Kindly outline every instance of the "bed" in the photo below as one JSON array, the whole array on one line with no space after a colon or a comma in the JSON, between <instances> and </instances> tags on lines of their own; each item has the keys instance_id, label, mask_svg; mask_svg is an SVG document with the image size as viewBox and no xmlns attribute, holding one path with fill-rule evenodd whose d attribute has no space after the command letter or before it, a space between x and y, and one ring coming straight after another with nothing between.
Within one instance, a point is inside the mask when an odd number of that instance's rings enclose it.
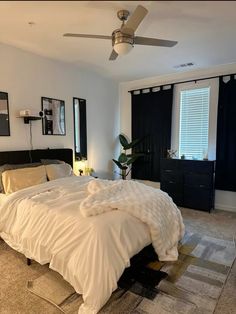
<instances>
[{"instance_id":1,"label":"bed","mask_svg":"<svg viewBox=\"0 0 236 314\"><path fill-rule=\"evenodd\" d=\"M176 245L183 235L184 229L179 211L165 193L160 195L167 202L163 206L164 214L162 210L158 211L161 216L158 231L155 225L151 226L153 212L146 212L141 217L142 207L139 208L141 201L134 207L128 206L129 202L134 203L141 193L126 195L129 188L150 193L156 193L153 188L148 187L136 182L113 182L106 180L98 180L88 176L70 176L46 182L19 190L4 197L0 198L0 236L14 249L22 253L29 259L33 259L42 264L49 263L50 268L60 273L75 289L77 293L82 294L84 302L80 308L78 313L95 314L106 303L112 293L117 287L117 282L126 267L130 266L130 259L153 241L159 250L160 256L163 248L170 243L175 243L174 251L177 251ZM25 163L30 161L37 162L44 158L62 160L72 165L72 151L67 149L55 150L33 150L30 156L28 151L14 152L0 152L0 164L11 163ZM176 236L172 231L176 229ZM172 259L176 259L176 254ZM166 258L163 254L162 259ZM121 201L125 198L125 202Z\"/></svg>"}]
</instances>

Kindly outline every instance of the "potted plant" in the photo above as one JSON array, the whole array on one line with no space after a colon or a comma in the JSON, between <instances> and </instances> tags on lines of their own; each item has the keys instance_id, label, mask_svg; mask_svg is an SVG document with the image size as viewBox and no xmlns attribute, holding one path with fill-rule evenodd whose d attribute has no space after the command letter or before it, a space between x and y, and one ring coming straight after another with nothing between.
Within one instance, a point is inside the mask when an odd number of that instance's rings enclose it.
<instances>
[{"instance_id":1,"label":"potted plant","mask_svg":"<svg viewBox=\"0 0 236 314\"><path fill-rule=\"evenodd\" d=\"M123 180L125 180L132 168L132 164L140 157L145 155L142 153L127 153L127 150L129 150L133 148L138 144L139 144L141 140L140 139L136 139L130 142L129 143L127 139L124 135L120 134L119 136L119 140L122 147L122 150L118 160L112 159L113 161L118 167L121 171L120 173L119 173Z\"/></svg>"}]
</instances>

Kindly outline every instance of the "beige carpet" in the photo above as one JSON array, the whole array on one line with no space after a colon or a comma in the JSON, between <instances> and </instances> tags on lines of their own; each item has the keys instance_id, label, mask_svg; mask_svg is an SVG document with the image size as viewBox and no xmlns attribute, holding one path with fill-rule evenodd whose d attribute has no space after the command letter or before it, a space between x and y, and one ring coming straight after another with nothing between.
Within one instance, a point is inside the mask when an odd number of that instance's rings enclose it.
<instances>
[{"instance_id":1,"label":"beige carpet","mask_svg":"<svg viewBox=\"0 0 236 314\"><path fill-rule=\"evenodd\" d=\"M29 292L26 288L26 284L28 280L34 281L42 275L48 273L48 265L42 266L35 262L28 268L25 257L13 250L0 239L0 267L1 271L0 282L0 314L56 314L63 313L59 309L37 296ZM194 233L199 233L211 237L230 241L232 242L236 235L236 214L222 211L216 211L211 214L193 210L185 209L181 209L187 230L189 234ZM236 314L236 300L235 296L236 290L236 261L229 274L215 310L214 314ZM146 313L145 307L149 305L149 310L151 311L149 300L143 301L143 298L133 293L127 293L126 298L130 303L132 307L135 302L136 309L133 313ZM165 299L165 289L167 289L163 284L162 288L163 292L159 302L163 300L163 304L169 303L171 305L172 298ZM175 307L182 307L181 303ZM155 313L155 306L153 312L149 313ZM167 285L171 284L166 282Z\"/></svg>"},{"instance_id":2,"label":"beige carpet","mask_svg":"<svg viewBox=\"0 0 236 314\"><path fill-rule=\"evenodd\" d=\"M120 289L117 290L109 301L99 313L132 313L152 314L159 313L166 314L170 313L183 314L194 313L209 314L213 313L222 291L223 287L235 258L235 245L234 241L219 239L199 234L186 232L185 236L179 248L179 257L178 261L169 263L151 262L148 267L156 270L160 269L168 274L167 278L160 282L161 283L155 289L161 293L156 293L153 300L152 289L150 293L146 292L146 288L137 282L127 291ZM33 293L50 302L60 309L63 313L70 314L76 314L80 305L83 301L81 296L75 294L74 289L57 274L50 270L49 272L28 283L28 289ZM142 293L145 289L145 295Z\"/></svg>"}]
</instances>

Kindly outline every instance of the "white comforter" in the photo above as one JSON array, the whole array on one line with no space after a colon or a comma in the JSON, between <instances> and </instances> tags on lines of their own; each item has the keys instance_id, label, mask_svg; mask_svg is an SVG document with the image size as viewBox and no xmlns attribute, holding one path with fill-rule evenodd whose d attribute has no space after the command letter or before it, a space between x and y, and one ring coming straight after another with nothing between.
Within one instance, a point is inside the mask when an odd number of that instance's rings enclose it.
<instances>
[{"instance_id":1,"label":"white comforter","mask_svg":"<svg viewBox=\"0 0 236 314\"><path fill-rule=\"evenodd\" d=\"M153 246L158 256L160 261L175 261L178 257L178 241L184 236L184 226L182 221L182 217L179 210L167 193L162 191L139 183L134 181L121 181L95 180L88 183L88 190L90 194L80 205L81 213L86 217L97 215L116 209L124 211L137 218L148 225L150 232Z\"/></svg>"},{"instance_id":2,"label":"white comforter","mask_svg":"<svg viewBox=\"0 0 236 314\"><path fill-rule=\"evenodd\" d=\"M128 267L130 258L151 242L150 234L148 226L135 217L121 210L111 211L91 217L85 217L81 214L80 205L82 201L91 197L91 191L87 189L90 181L95 180L90 177L70 177L49 182L13 193L4 200L0 207L0 236L12 247L26 256L35 260L42 264L49 263L50 268L60 273L75 289L79 293L83 295L84 304L79 308L79 313L94 314L103 306L117 287L117 281L126 267ZM92 190L93 195L97 194ZM101 193L98 188L97 193Z\"/></svg>"}]
</instances>

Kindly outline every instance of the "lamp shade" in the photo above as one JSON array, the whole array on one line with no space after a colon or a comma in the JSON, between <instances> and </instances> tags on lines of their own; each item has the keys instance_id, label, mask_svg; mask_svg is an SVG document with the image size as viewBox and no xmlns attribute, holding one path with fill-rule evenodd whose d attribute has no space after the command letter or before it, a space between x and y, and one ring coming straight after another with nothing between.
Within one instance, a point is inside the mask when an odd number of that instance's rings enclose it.
<instances>
[{"instance_id":1,"label":"lamp shade","mask_svg":"<svg viewBox=\"0 0 236 314\"><path fill-rule=\"evenodd\" d=\"M124 42L123 43L119 43L115 44L113 48L114 48L114 49L117 53L119 55L124 55L128 53L132 50L133 47L132 44Z\"/></svg>"}]
</instances>

